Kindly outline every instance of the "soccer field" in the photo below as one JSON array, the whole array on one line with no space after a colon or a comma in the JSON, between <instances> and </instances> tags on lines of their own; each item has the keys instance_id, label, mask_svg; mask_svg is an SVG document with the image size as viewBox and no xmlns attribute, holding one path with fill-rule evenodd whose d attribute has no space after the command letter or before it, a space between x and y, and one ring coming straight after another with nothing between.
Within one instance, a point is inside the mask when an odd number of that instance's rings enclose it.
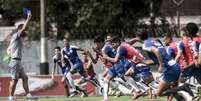
<instances>
[{"instance_id":1,"label":"soccer field","mask_svg":"<svg viewBox=\"0 0 201 101\"><path fill-rule=\"evenodd\" d=\"M36 100L39 101L101 101L102 99L102 97L90 97L82 98L78 97L70 98L61 97L57 97L55 98L52 97L48 98L40 98ZM146 97L139 98L138 100L132 100L131 97L132 96L124 96L116 98L112 96L111 96L109 100L109 101L151 101L149 100L154 101L165 101L165 100L164 96L163 98L152 99L149 99ZM17 101L28 101L25 99L17 99ZM4 99L0 101L8 101L7 98L2 98Z\"/></svg>"}]
</instances>

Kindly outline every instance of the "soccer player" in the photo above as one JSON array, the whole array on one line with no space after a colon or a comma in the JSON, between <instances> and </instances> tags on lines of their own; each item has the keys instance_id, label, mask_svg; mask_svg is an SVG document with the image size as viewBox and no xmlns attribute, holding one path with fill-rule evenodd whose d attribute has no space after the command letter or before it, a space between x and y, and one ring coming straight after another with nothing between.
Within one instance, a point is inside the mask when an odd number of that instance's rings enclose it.
<instances>
[{"instance_id":1,"label":"soccer player","mask_svg":"<svg viewBox=\"0 0 201 101\"><path fill-rule=\"evenodd\" d=\"M78 47L74 46L70 46L69 40L68 38L64 38L63 43L64 41L64 47L61 51L62 59L62 66L65 66L65 58L67 58L72 64L72 66L69 73L66 75L71 76L71 74L73 74L77 72L81 75L81 81L79 82L80 84L84 82L88 81L88 77L84 69L83 63L82 62L77 53L77 49L79 51L84 51L84 50ZM81 90L86 96L86 94L87 93L80 89L77 85L76 88L77 90ZM77 91L73 91L72 96L76 95L78 93ZM69 80L70 84L73 85L74 85L74 81L73 80Z\"/></svg>"},{"instance_id":2,"label":"soccer player","mask_svg":"<svg viewBox=\"0 0 201 101\"><path fill-rule=\"evenodd\" d=\"M99 88L101 91L102 89L102 88L97 78L96 77L96 73L95 73L93 65L91 60L88 59L88 54L84 52L82 53L83 57L83 60L84 68L87 73L89 77L90 82L95 86Z\"/></svg>"},{"instance_id":3,"label":"soccer player","mask_svg":"<svg viewBox=\"0 0 201 101\"><path fill-rule=\"evenodd\" d=\"M196 40L196 35L198 31L198 28L196 24L192 23L188 23L186 26L187 36L185 36L181 42L179 44L179 48L178 53L176 57L176 61L178 61L183 54L184 58L184 59L186 63L186 64L183 68L183 69L180 80L181 83L180 84L184 83L186 80L187 79L191 77L192 76L194 76L197 80L200 84L201 82L201 73L200 75L201 70L200 68L196 68L196 63L198 54L198 50L196 53L196 48L197 50L199 45L195 45L201 43L199 42L199 38L198 36Z\"/></svg>"},{"instance_id":4,"label":"soccer player","mask_svg":"<svg viewBox=\"0 0 201 101\"><path fill-rule=\"evenodd\" d=\"M167 47L166 46L168 55L175 59L178 53L178 46L179 42L178 41L174 41L171 34L166 34L163 40L164 40L164 42ZM182 54L179 60L179 64L182 71L183 69L183 68L186 64L185 60L184 59L183 55ZM186 32L184 28L182 28L181 31L181 37L184 37Z\"/></svg>"},{"instance_id":5,"label":"soccer player","mask_svg":"<svg viewBox=\"0 0 201 101\"><path fill-rule=\"evenodd\" d=\"M108 69L112 67L113 65L112 63L103 58L103 55L114 57L115 55L115 53L113 49L111 44L112 34L108 34L106 38L106 42L105 42L103 37L99 36L97 36L94 40L94 47L92 48L93 50L96 54L96 58L94 58L90 52L88 52L91 59L94 64L98 62L97 61L100 59L103 62L104 66L104 70L102 74L103 78L104 77L108 74ZM119 86L115 83L117 82L111 81L110 83L110 87L115 90L118 90L117 87ZM121 94L121 92L119 91L117 91L116 96L117 97L119 97ZM104 83L104 80L103 81Z\"/></svg>"},{"instance_id":6,"label":"soccer player","mask_svg":"<svg viewBox=\"0 0 201 101\"><path fill-rule=\"evenodd\" d=\"M124 67L126 67L125 70L126 75L125 73L125 75L129 76L133 76L133 74L137 74L138 71L136 67L136 64L140 64L138 63L143 62L144 58L142 54L138 52L135 48L130 45L130 43L125 42L121 43L120 39L117 37L115 37L112 42L113 46L114 45L113 47L118 47L117 50L117 52L115 58L106 57L106 59L107 59L112 62L117 63L118 61L122 61L122 59L129 60L132 62L125 62L124 65L129 65ZM135 91L133 99L136 99L142 95L143 95L143 94L138 87L135 81L133 81L133 79L129 77L126 77L126 80L128 80L131 82L127 82L134 88ZM141 72L141 74L147 74L144 72L148 70L144 70L147 68L143 68L146 66L138 66L138 68ZM154 80L152 75L145 75L150 78L147 79L152 80L149 83ZM127 74L131 74L127 72L131 72L132 70L132 74L130 75ZM131 67L133 68L130 68ZM150 71L149 72L150 74Z\"/></svg>"},{"instance_id":7,"label":"soccer player","mask_svg":"<svg viewBox=\"0 0 201 101\"><path fill-rule=\"evenodd\" d=\"M55 47L54 50L55 55L53 57L53 66L52 75L52 79L54 79L54 75L56 67L58 67L58 65L61 69L63 74L62 82L64 83L64 87L67 95L65 96L69 96L69 95L68 80L72 80L72 79L71 75L70 77L68 73L70 69L71 68L70 65L69 61L66 59L65 60L65 66L62 66L61 55L61 50L59 46ZM75 87L72 83L71 85L73 89L74 91L75 89ZM68 74L68 77L67 75Z\"/></svg>"},{"instance_id":8,"label":"soccer player","mask_svg":"<svg viewBox=\"0 0 201 101\"><path fill-rule=\"evenodd\" d=\"M20 24L17 28L17 32L14 34L13 34L8 48L8 52L11 56L11 60L9 64L9 71L11 74L12 79L10 83L9 90L9 96L8 100L11 101L15 101L14 96L13 98L15 90L17 82L18 82L19 78L23 79L22 80L24 89L28 99L32 99L33 98L31 94L30 93L28 85L28 77L25 72L21 62L22 56L23 40L23 39L26 35L26 31L27 25L30 20L32 15L30 14L32 13L28 13L27 16L26 20L24 24Z\"/></svg>"},{"instance_id":9,"label":"soccer player","mask_svg":"<svg viewBox=\"0 0 201 101\"><path fill-rule=\"evenodd\" d=\"M180 72L180 68L179 66L174 59L169 56L166 51L165 47L159 41L148 37L148 33L146 30L139 35L139 37L143 42L143 44L142 49L146 51L147 52L149 57L152 59L152 63L158 64L159 66L158 71L163 74L163 79L160 81L159 86L156 92L157 96L164 96L163 92L170 87L172 83L176 83L179 78Z\"/></svg>"},{"instance_id":10,"label":"soccer player","mask_svg":"<svg viewBox=\"0 0 201 101\"><path fill-rule=\"evenodd\" d=\"M180 55L184 54L184 58L186 62L187 66L185 66L181 76L181 82L184 83L186 79L192 77L190 76L194 76L199 83L201 84L201 76L200 71L201 73L201 68L197 68L197 64L199 51L199 46L201 39L198 35L197 37L198 27L195 23L189 23L186 25L187 33L188 36L180 42L179 47L179 54L177 56L176 60L179 59Z\"/></svg>"}]
</instances>

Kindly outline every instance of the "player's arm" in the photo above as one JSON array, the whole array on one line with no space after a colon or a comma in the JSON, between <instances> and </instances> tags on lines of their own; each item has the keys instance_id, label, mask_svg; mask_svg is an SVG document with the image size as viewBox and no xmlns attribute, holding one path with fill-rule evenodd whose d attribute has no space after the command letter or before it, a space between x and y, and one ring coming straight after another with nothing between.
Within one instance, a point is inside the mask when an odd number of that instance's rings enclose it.
<instances>
[{"instance_id":1,"label":"player's arm","mask_svg":"<svg viewBox=\"0 0 201 101\"><path fill-rule=\"evenodd\" d=\"M134 38L130 40L126 43L130 43L128 44L132 45L139 41L139 38Z\"/></svg>"},{"instance_id":2,"label":"player's arm","mask_svg":"<svg viewBox=\"0 0 201 101\"><path fill-rule=\"evenodd\" d=\"M154 47L152 47L151 50L156 56L158 60L159 64L159 66L158 71L161 72L162 72L164 68L163 63L163 62L162 58L158 49Z\"/></svg>"},{"instance_id":3,"label":"player's arm","mask_svg":"<svg viewBox=\"0 0 201 101\"><path fill-rule=\"evenodd\" d=\"M149 52L151 52L151 47L147 47L144 43L142 46L142 50ZM149 60L145 60L142 62L148 65L150 65L154 64L154 61L151 59L147 59Z\"/></svg>"},{"instance_id":4,"label":"player's arm","mask_svg":"<svg viewBox=\"0 0 201 101\"><path fill-rule=\"evenodd\" d=\"M198 64L201 65L201 53L200 51L198 58Z\"/></svg>"},{"instance_id":5,"label":"player's arm","mask_svg":"<svg viewBox=\"0 0 201 101\"><path fill-rule=\"evenodd\" d=\"M53 62L52 74L52 79L54 79L54 75L56 67L56 63L55 62L53 58L53 60L54 64Z\"/></svg>"},{"instance_id":6,"label":"player's arm","mask_svg":"<svg viewBox=\"0 0 201 101\"><path fill-rule=\"evenodd\" d=\"M139 51L134 48L133 52L134 51L135 52L133 57L133 61L138 62L143 62L145 58Z\"/></svg>"},{"instance_id":7,"label":"player's arm","mask_svg":"<svg viewBox=\"0 0 201 101\"><path fill-rule=\"evenodd\" d=\"M65 65L65 58L64 54L65 56L64 51L62 48L61 53L61 57L62 67L66 66Z\"/></svg>"},{"instance_id":8,"label":"player's arm","mask_svg":"<svg viewBox=\"0 0 201 101\"><path fill-rule=\"evenodd\" d=\"M88 71L92 66L92 61L89 61L86 68Z\"/></svg>"},{"instance_id":9,"label":"player's arm","mask_svg":"<svg viewBox=\"0 0 201 101\"><path fill-rule=\"evenodd\" d=\"M97 54L96 52L96 57L94 58L92 54L88 51L87 52L87 53L89 56L91 60L91 62L94 62L92 63L96 64L99 58L98 52Z\"/></svg>"},{"instance_id":10,"label":"player's arm","mask_svg":"<svg viewBox=\"0 0 201 101\"><path fill-rule=\"evenodd\" d=\"M22 29L18 32L21 33L26 29L27 25L28 24L30 20L32 15L30 14L32 13L28 13L27 16L27 18L24 24L23 25Z\"/></svg>"},{"instance_id":11,"label":"player's arm","mask_svg":"<svg viewBox=\"0 0 201 101\"><path fill-rule=\"evenodd\" d=\"M85 50L77 46L70 46L70 47L79 51L85 51Z\"/></svg>"},{"instance_id":12,"label":"player's arm","mask_svg":"<svg viewBox=\"0 0 201 101\"><path fill-rule=\"evenodd\" d=\"M120 60L120 47L118 47L116 56L114 57L116 58L112 58L108 56L103 56L104 58L111 62L116 63Z\"/></svg>"},{"instance_id":13,"label":"player's arm","mask_svg":"<svg viewBox=\"0 0 201 101\"><path fill-rule=\"evenodd\" d=\"M198 59L198 64L201 65L201 43L199 46Z\"/></svg>"},{"instance_id":14,"label":"player's arm","mask_svg":"<svg viewBox=\"0 0 201 101\"><path fill-rule=\"evenodd\" d=\"M160 72L162 72L163 68L164 68L163 65L162 57L161 56L158 49L154 47L148 47L144 44L143 43L142 49L146 51L151 52L155 54L157 58L159 63L159 67L158 70Z\"/></svg>"},{"instance_id":15,"label":"player's arm","mask_svg":"<svg viewBox=\"0 0 201 101\"><path fill-rule=\"evenodd\" d=\"M177 48L178 48L178 52L175 58L175 61L178 62L179 62L180 57L183 55L184 46L183 42L180 42Z\"/></svg>"},{"instance_id":16,"label":"player's arm","mask_svg":"<svg viewBox=\"0 0 201 101\"><path fill-rule=\"evenodd\" d=\"M98 55L102 56L102 52L97 49L98 48L92 47L92 50Z\"/></svg>"},{"instance_id":17,"label":"player's arm","mask_svg":"<svg viewBox=\"0 0 201 101\"><path fill-rule=\"evenodd\" d=\"M168 48L168 52L167 50L168 55L169 55L173 58L177 57L176 56L175 51L173 48L169 47Z\"/></svg>"}]
</instances>

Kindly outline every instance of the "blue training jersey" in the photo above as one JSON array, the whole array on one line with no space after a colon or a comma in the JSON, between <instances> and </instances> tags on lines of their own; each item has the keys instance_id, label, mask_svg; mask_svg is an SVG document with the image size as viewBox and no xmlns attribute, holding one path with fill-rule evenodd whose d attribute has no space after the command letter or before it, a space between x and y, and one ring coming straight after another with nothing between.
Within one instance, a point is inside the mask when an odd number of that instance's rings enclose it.
<instances>
[{"instance_id":1,"label":"blue training jersey","mask_svg":"<svg viewBox=\"0 0 201 101\"><path fill-rule=\"evenodd\" d=\"M54 64L58 64L60 67L61 69L62 65L61 57L60 57L56 55L54 55L53 58L53 62Z\"/></svg>"},{"instance_id":2,"label":"blue training jersey","mask_svg":"<svg viewBox=\"0 0 201 101\"><path fill-rule=\"evenodd\" d=\"M76 64L78 62L82 62L79 57L77 53L77 48L76 47L70 46L71 47L66 48L68 47L64 47L62 50L62 53L64 56L65 57L69 59L69 60L72 64Z\"/></svg>"},{"instance_id":3,"label":"blue training jersey","mask_svg":"<svg viewBox=\"0 0 201 101\"><path fill-rule=\"evenodd\" d=\"M170 57L175 58L176 56L175 51L172 47L168 46L167 48L167 52Z\"/></svg>"},{"instance_id":4,"label":"blue training jersey","mask_svg":"<svg viewBox=\"0 0 201 101\"><path fill-rule=\"evenodd\" d=\"M115 50L113 49L111 44L110 43L106 43L102 49L102 53L104 53L108 56L112 58L114 58L116 54Z\"/></svg>"},{"instance_id":5,"label":"blue training jersey","mask_svg":"<svg viewBox=\"0 0 201 101\"><path fill-rule=\"evenodd\" d=\"M165 67L174 66L172 65L176 64L175 60L168 54L166 49L168 48L162 47L158 47L158 49L162 58L163 62Z\"/></svg>"},{"instance_id":6,"label":"blue training jersey","mask_svg":"<svg viewBox=\"0 0 201 101\"><path fill-rule=\"evenodd\" d=\"M152 55L147 55L149 56L153 56L151 57L150 57L153 61L157 61L158 64L158 60L154 53L153 53L151 54L151 48L154 47L158 49L160 54L161 55L164 66L166 69L169 68L169 67L175 65L173 64L177 64L176 63L173 58L169 55L166 49L168 48L165 47L159 42L153 39L147 39L149 40L145 40L144 44L143 49L148 51L149 53L150 51L150 53L147 54L150 54Z\"/></svg>"},{"instance_id":7,"label":"blue training jersey","mask_svg":"<svg viewBox=\"0 0 201 101\"><path fill-rule=\"evenodd\" d=\"M161 43L158 42L151 38L150 38L146 40L145 40L143 45L142 48L142 49L146 51L148 56L152 61L153 59L154 64L159 64L158 60L154 53L152 53L150 49L153 47L157 47L161 46Z\"/></svg>"}]
</instances>

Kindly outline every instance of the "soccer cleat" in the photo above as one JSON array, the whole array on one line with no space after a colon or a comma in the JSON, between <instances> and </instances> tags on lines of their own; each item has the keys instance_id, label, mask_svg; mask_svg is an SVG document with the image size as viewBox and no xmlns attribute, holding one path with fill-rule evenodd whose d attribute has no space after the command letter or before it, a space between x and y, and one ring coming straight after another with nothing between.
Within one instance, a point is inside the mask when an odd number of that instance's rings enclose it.
<instances>
[{"instance_id":1,"label":"soccer cleat","mask_svg":"<svg viewBox=\"0 0 201 101\"><path fill-rule=\"evenodd\" d=\"M104 99L101 101L110 101L108 99Z\"/></svg>"},{"instance_id":2,"label":"soccer cleat","mask_svg":"<svg viewBox=\"0 0 201 101\"><path fill-rule=\"evenodd\" d=\"M9 101L16 101L15 98L11 97L13 98L9 97L8 100Z\"/></svg>"},{"instance_id":3,"label":"soccer cleat","mask_svg":"<svg viewBox=\"0 0 201 101\"><path fill-rule=\"evenodd\" d=\"M122 93L119 91L118 91L115 96L115 98L122 96Z\"/></svg>"},{"instance_id":4,"label":"soccer cleat","mask_svg":"<svg viewBox=\"0 0 201 101\"><path fill-rule=\"evenodd\" d=\"M77 91L73 91L70 95L69 97L73 97L79 93Z\"/></svg>"},{"instance_id":5,"label":"soccer cleat","mask_svg":"<svg viewBox=\"0 0 201 101\"><path fill-rule=\"evenodd\" d=\"M26 99L30 100L28 101L36 100L39 98L37 97L32 96L29 92L29 95L28 93Z\"/></svg>"},{"instance_id":6,"label":"soccer cleat","mask_svg":"<svg viewBox=\"0 0 201 101\"><path fill-rule=\"evenodd\" d=\"M140 91L141 92L135 92L132 98L132 100L138 99L141 95L142 97L144 93Z\"/></svg>"},{"instance_id":7,"label":"soccer cleat","mask_svg":"<svg viewBox=\"0 0 201 101\"><path fill-rule=\"evenodd\" d=\"M88 94L86 93L82 93L81 96L81 98L86 97L88 97Z\"/></svg>"}]
</instances>

